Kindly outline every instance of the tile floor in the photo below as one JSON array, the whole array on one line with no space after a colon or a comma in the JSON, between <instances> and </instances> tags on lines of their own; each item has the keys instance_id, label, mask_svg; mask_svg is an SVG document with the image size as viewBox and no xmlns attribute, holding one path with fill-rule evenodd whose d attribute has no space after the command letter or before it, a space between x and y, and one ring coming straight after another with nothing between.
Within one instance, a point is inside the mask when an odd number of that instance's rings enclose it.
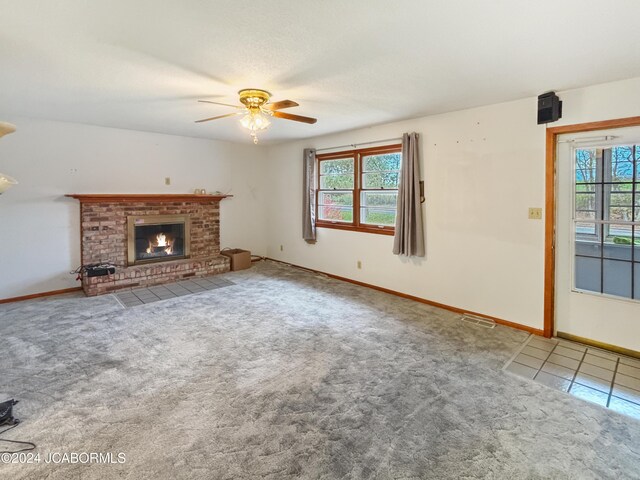
<instances>
[{"instance_id":1,"label":"tile floor","mask_svg":"<svg viewBox=\"0 0 640 480\"><path fill-rule=\"evenodd\" d=\"M532 335L518 354L505 366L505 370L592 402L640 420L640 360L624 356L560 339L548 339Z\"/></svg>"},{"instance_id":2,"label":"tile floor","mask_svg":"<svg viewBox=\"0 0 640 480\"><path fill-rule=\"evenodd\" d=\"M202 277L179 282L145 288L128 289L120 291L115 295L122 304L127 308L173 298L212 290L235 284L231 281L216 275L216 276Z\"/></svg>"}]
</instances>

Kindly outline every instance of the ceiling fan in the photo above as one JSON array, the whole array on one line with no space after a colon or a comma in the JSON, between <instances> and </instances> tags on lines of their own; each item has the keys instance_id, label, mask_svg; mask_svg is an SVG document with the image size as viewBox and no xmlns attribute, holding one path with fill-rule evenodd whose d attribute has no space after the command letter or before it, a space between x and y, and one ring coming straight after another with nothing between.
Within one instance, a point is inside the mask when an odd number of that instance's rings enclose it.
<instances>
[{"instance_id":1,"label":"ceiling fan","mask_svg":"<svg viewBox=\"0 0 640 480\"><path fill-rule=\"evenodd\" d=\"M298 106L298 103L290 100L284 100L272 103L270 101L271 94L265 90L257 89L243 89L238 92L241 105L235 105L205 100L199 100L199 102L226 106L236 108L236 112L203 119L195 121L198 123L239 115L244 115L240 122L243 127L249 130L254 143L258 143L257 132L268 128L271 123L269 119L272 116L278 118L311 124L317 123L317 119L303 116L284 113L279 110Z\"/></svg>"}]
</instances>

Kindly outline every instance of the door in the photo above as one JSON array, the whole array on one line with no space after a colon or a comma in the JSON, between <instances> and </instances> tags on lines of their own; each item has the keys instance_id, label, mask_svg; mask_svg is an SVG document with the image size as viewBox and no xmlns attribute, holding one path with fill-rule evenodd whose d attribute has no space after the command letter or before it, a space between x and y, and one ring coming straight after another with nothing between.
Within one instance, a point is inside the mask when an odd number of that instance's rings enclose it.
<instances>
[{"instance_id":1,"label":"door","mask_svg":"<svg viewBox=\"0 0 640 480\"><path fill-rule=\"evenodd\" d=\"M640 126L558 136L556 176L556 311L555 323L556 335L640 352Z\"/></svg>"}]
</instances>

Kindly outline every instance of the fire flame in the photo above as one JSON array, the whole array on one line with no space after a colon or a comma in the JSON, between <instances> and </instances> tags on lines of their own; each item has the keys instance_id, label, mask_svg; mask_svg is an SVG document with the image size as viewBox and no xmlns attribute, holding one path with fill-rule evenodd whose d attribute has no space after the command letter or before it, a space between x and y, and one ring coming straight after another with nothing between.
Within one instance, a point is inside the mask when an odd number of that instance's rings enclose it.
<instances>
[{"instance_id":1,"label":"fire flame","mask_svg":"<svg viewBox=\"0 0 640 480\"><path fill-rule=\"evenodd\" d=\"M161 233L156 236L157 242L157 244L155 244L159 247L165 247L169 246L167 243L166 235L162 233Z\"/></svg>"},{"instance_id":2,"label":"fire flame","mask_svg":"<svg viewBox=\"0 0 640 480\"><path fill-rule=\"evenodd\" d=\"M169 255L173 254L173 250L171 242L167 238L167 236L163 233L161 233L157 235L156 234L155 243L150 239L149 242L149 246L145 252L150 255L155 247L163 247L165 248L164 252Z\"/></svg>"}]
</instances>

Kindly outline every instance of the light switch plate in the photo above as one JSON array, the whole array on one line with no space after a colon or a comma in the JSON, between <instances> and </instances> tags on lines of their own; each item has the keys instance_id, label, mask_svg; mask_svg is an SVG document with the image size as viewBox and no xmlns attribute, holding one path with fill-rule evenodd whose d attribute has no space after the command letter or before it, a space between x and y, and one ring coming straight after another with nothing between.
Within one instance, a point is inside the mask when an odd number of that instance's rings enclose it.
<instances>
[{"instance_id":1,"label":"light switch plate","mask_svg":"<svg viewBox=\"0 0 640 480\"><path fill-rule=\"evenodd\" d=\"M528 213L528 218L530 219L541 220L542 218L542 208L529 208Z\"/></svg>"}]
</instances>

